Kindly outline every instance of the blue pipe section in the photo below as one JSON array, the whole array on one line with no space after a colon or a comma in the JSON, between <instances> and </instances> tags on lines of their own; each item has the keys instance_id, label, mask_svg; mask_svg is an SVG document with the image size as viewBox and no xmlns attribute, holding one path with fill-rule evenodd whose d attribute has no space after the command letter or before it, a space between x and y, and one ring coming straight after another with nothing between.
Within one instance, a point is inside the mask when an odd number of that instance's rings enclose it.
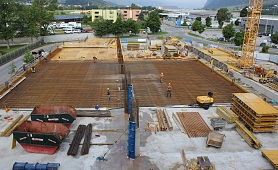
<instances>
[{"instance_id":1,"label":"blue pipe section","mask_svg":"<svg viewBox=\"0 0 278 170\"><path fill-rule=\"evenodd\" d=\"M58 167L61 165L58 163L50 163L44 164L34 163L36 164L25 162L15 162L13 166L13 170L58 170Z\"/></svg>"},{"instance_id":2,"label":"blue pipe section","mask_svg":"<svg viewBox=\"0 0 278 170\"><path fill-rule=\"evenodd\" d=\"M128 114L131 114L131 109L132 111L131 107L132 109L131 103L133 96L133 86L132 85L128 85L128 95L127 93L128 97L128 110L127 108Z\"/></svg>"},{"instance_id":3,"label":"blue pipe section","mask_svg":"<svg viewBox=\"0 0 278 170\"><path fill-rule=\"evenodd\" d=\"M132 159L135 159L135 137L136 127L136 123L131 121L129 121L128 130L129 128L128 135L128 154L127 156Z\"/></svg>"}]
</instances>

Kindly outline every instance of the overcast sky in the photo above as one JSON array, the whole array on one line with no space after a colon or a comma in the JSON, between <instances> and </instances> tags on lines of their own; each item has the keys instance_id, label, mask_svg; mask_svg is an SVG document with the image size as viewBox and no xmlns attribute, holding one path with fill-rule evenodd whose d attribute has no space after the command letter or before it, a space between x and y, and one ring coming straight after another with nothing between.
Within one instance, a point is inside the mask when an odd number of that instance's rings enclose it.
<instances>
[{"instance_id":1,"label":"overcast sky","mask_svg":"<svg viewBox=\"0 0 278 170\"><path fill-rule=\"evenodd\" d=\"M163 0L162 2L165 4L173 6L176 6L180 8L200 8L204 7L204 6L207 1L208 0Z\"/></svg>"}]
</instances>

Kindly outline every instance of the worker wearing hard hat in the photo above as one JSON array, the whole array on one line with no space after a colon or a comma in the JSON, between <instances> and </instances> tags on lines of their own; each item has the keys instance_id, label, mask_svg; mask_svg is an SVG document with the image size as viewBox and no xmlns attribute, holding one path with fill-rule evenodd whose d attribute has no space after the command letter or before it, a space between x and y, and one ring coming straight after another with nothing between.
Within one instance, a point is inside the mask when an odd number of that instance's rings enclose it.
<instances>
[{"instance_id":1,"label":"worker wearing hard hat","mask_svg":"<svg viewBox=\"0 0 278 170\"><path fill-rule=\"evenodd\" d=\"M108 87L107 90L108 102L110 102L110 91Z\"/></svg>"},{"instance_id":2,"label":"worker wearing hard hat","mask_svg":"<svg viewBox=\"0 0 278 170\"><path fill-rule=\"evenodd\" d=\"M167 97L170 96L171 98L171 92L172 88L171 83L169 83L167 89Z\"/></svg>"},{"instance_id":3,"label":"worker wearing hard hat","mask_svg":"<svg viewBox=\"0 0 278 170\"><path fill-rule=\"evenodd\" d=\"M163 73L160 73L160 83L164 82L163 81L164 75Z\"/></svg>"}]
</instances>

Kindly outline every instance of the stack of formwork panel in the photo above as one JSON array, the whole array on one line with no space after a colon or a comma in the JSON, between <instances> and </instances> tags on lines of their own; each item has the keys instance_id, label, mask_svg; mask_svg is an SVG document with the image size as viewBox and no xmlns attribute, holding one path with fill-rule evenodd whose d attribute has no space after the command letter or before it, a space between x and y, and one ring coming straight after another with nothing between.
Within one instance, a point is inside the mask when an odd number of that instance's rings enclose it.
<instances>
[{"instance_id":1,"label":"stack of formwork panel","mask_svg":"<svg viewBox=\"0 0 278 170\"><path fill-rule=\"evenodd\" d=\"M217 106L216 113L227 121L227 123L232 124L230 123L234 123L238 120L238 116L233 112L226 107L224 106L219 106L218 108Z\"/></svg>"},{"instance_id":2,"label":"stack of formwork panel","mask_svg":"<svg viewBox=\"0 0 278 170\"><path fill-rule=\"evenodd\" d=\"M140 50L140 44L138 43L131 43L127 44L127 50L132 51L136 51Z\"/></svg>"},{"instance_id":3,"label":"stack of formwork panel","mask_svg":"<svg viewBox=\"0 0 278 170\"><path fill-rule=\"evenodd\" d=\"M232 110L244 121L246 126L250 128L253 132L269 132L273 131L278 130L277 125L278 125L277 121L278 117L278 111L277 109L260 98L252 93L233 93L231 110Z\"/></svg>"}]
</instances>

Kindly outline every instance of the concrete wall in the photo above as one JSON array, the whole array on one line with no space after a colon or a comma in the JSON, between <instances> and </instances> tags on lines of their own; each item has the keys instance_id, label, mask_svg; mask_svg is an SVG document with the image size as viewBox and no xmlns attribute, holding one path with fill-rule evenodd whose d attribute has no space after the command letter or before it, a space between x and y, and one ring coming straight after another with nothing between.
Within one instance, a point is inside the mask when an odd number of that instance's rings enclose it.
<instances>
[{"instance_id":1,"label":"concrete wall","mask_svg":"<svg viewBox=\"0 0 278 170\"><path fill-rule=\"evenodd\" d=\"M261 84L247 77L246 77L239 73L234 70L231 69L230 71L236 79L240 79L242 83L244 83L250 86L257 91L262 94L263 94L269 98L273 99L274 100L278 101L278 93L276 91L272 90Z\"/></svg>"}]
</instances>

